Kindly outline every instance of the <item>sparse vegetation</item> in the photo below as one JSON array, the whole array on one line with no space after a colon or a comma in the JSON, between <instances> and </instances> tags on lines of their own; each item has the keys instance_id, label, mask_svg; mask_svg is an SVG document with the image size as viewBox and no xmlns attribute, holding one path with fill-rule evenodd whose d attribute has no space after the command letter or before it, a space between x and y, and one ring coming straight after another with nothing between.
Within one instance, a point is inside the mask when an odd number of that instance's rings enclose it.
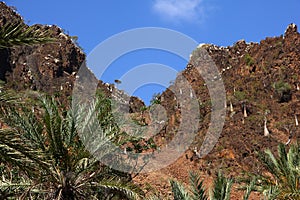
<instances>
[{"instance_id":1,"label":"sparse vegetation","mask_svg":"<svg viewBox=\"0 0 300 200\"><path fill-rule=\"evenodd\" d=\"M161 102L160 98L161 94L159 93L155 93L154 95L153 93L152 100L151 98L150 103L151 105L156 104L160 104Z\"/></svg>"},{"instance_id":2,"label":"sparse vegetation","mask_svg":"<svg viewBox=\"0 0 300 200\"><path fill-rule=\"evenodd\" d=\"M246 98L246 93L243 91L235 91L234 95L237 100L240 101L247 99Z\"/></svg>"},{"instance_id":3,"label":"sparse vegetation","mask_svg":"<svg viewBox=\"0 0 300 200\"><path fill-rule=\"evenodd\" d=\"M210 199L213 200L228 200L230 199L231 189L233 181L232 179L228 179L224 177L224 175L219 172L217 177L214 181L214 187L210 195Z\"/></svg>"},{"instance_id":4,"label":"sparse vegetation","mask_svg":"<svg viewBox=\"0 0 300 200\"><path fill-rule=\"evenodd\" d=\"M233 179L226 178L221 172L218 173L216 178L215 178L213 186L209 189L204 188L203 180L201 180L200 175L194 172L189 172L189 187L185 187L182 183L174 180L170 180L170 183L174 200L230 200L231 188L233 183ZM250 194L254 189L256 178L250 182L250 184L246 186L244 196L240 199L249 200ZM154 195L147 199L149 200L154 199L162 199L157 196Z\"/></svg>"},{"instance_id":5,"label":"sparse vegetation","mask_svg":"<svg viewBox=\"0 0 300 200\"><path fill-rule=\"evenodd\" d=\"M206 194L205 190L203 186L203 181L201 181L200 177L198 174L191 172L189 176L190 184L190 188L189 189L185 188L182 184L174 180L170 180L170 182L174 198L174 200L207 200L208 198Z\"/></svg>"},{"instance_id":6,"label":"sparse vegetation","mask_svg":"<svg viewBox=\"0 0 300 200\"><path fill-rule=\"evenodd\" d=\"M289 83L287 82L285 82L282 80L279 81L274 83L273 85L274 91L275 89L275 94L278 96L279 102L287 102L291 100L291 95L292 95L291 91L291 87Z\"/></svg>"},{"instance_id":7,"label":"sparse vegetation","mask_svg":"<svg viewBox=\"0 0 300 200\"><path fill-rule=\"evenodd\" d=\"M245 57L245 61L247 66L252 66L254 63L254 59L249 55L251 54L246 54Z\"/></svg>"},{"instance_id":8,"label":"sparse vegetation","mask_svg":"<svg viewBox=\"0 0 300 200\"><path fill-rule=\"evenodd\" d=\"M291 90L291 88L290 84L281 80L282 81L275 82L273 85L273 86L276 91L276 92L280 93L284 93L283 92Z\"/></svg>"}]
</instances>

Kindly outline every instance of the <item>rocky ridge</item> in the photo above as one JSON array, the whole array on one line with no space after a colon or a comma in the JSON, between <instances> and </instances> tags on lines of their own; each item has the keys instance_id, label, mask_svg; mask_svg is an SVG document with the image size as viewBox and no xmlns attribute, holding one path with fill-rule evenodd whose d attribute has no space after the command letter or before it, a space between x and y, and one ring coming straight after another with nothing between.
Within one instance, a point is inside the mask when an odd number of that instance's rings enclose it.
<instances>
[{"instance_id":1,"label":"rocky ridge","mask_svg":"<svg viewBox=\"0 0 300 200\"><path fill-rule=\"evenodd\" d=\"M165 193L169 192L168 177L175 177L187 183L188 170L200 170L204 180L210 185L212 176L221 170L229 176L242 177L250 172L256 174L263 173L264 169L258 158L258 153L268 148L276 152L278 143L284 143L288 146L292 143L300 140L298 123L300 103L300 35L295 24L289 24L283 35L275 37L269 37L257 43L247 43L243 40L238 41L232 46L225 47L209 44L203 44L198 47L206 49L218 68L225 87L227 104L225 105L227 113L223 130L219 139L213 150L206 156L200 159L195 156L194 150L200 147L210 124L211 104L208 90L204 81L195 68L190 62L182 73L192 86L199 101L200 112L201 116L199 130L194 142L186 153L173 164L166 168L152 174L144 174L137 178L137 183L150 182ZM168 120L164 127L155 138L156 143L164 147L174 137L174 129L180 125L180 110L176 101L176 95L168 88L159 98L168 115ZM239 191L235 189L232 199L240 199ZM258 199L257 194L253 194L252 199ZM160 181L157 181L157 176L162 177Z\"/></svg>"},{"instance_id":2,"label":"rocky ridge","mask_svg":"<svg viewBox=\"0 0 300 200\"><path fill-rule=\"evenodd\" d=\"M72 95L72 91L78 71L84 62L85 60L85 54L76 43L73 37L65 33L63 29L55 25L42 25L38 24L33 26L38 30L46 30L50 33L50 37L55 38L55 42L40 45L26 46L18 46L0 50L0 66L0 80L5 81L8 87L12 88L18 91L30 89L30 90L44 92L58 97L67 104L67 99ZM10 7L0 1L0 8L1 12L0 17L0 26L8 22L11 23L19 23L24 24L22 17ZM124 92L117 90L113 84L106 84L99 80L98 85L107 95L115 95L119 100L121 95L125 96ZM133 112L145 104L135 96L130 99L131 104L130 111Z\"/></svg>"}]
</instances>

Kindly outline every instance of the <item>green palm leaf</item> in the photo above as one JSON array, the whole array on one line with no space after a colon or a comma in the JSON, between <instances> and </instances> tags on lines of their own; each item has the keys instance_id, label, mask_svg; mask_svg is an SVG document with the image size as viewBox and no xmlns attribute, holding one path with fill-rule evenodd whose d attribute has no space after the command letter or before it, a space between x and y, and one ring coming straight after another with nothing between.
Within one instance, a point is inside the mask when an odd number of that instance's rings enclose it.
<instances>
[{"instance_id":1,"label":"green palm leaf","mask_svg":"<svg viewBox=\"0 0 300 200\"><path fill-rule=\"evenodd\" d=\"M286 199L298 197L300 190L299 180L300 178L300 148L298 144L294 145L291 145L288 152L286 151L286 147L283 143L278 146L278 157L276 158L274 154L270 150L266 150L264 154L261 155L261 159L263 163L272 176L264 176L265 183L258 189L261 191L270 199Z\"/></svg>"},{"instance_id":2,"label":"green palm leaf","mask_svg":"<svg viewBox=\"0 0 300 200\"><path fill-rule=\"evenodd\" d=\"M15 193L16 197L23 198L34 197L38 199L102 199L103 193L109 197L116 196L128 199L138 198L141 192L138 188L129 182L128 178L117 176L112 169L100 164L100 162L94 158L90 152L85 149L84 143L90 140L93 134L98 135L95 141L102 142L94 146L94 150L98 152L102 150L103 141L110 141L116 133L108 130L116 130L118 129L106 127L105 131L101 131L101 124L97 115L106 115L110 113L99 112L101 106L108 106L100 104L101 99L96 100L87 107L74 106L73 109L61 110L57 102L52 98L46 97L42 97L40 103L40 108L36 113L27 108L26 104L18 106L4 106L0 113L2 120L10 127L5 129L0 129L0 161L11 165L19 171L23 173L21 176L27 180L23 187L15 187L23 183L19 180L12 181L10 184L0 184L0 191L4 191L8 188L12 189ZM80 137L78 137L86 134L87 138L83 138L83 143Z\"/></svg>"},{"instance_id":3,"label":"green palm leaf","mask_svg":"<svg viewBox=\"0 0 300 200\"><path fill-rule=\"evenodd\" d=\"M230 198L231 188L233 181L232 179L228 179L226 178L219 172L217 177L214 181L214 186L211 192L211 199L214 200L229 200Z\"/></svg>"},{"instance_id":4,"label":"green palm leaf","mask_svg":"<svg viewBox=\"0 0 300 200\"><path fill-rule=\"evenodd\" d=\"M172 180L170 180L170 182L174 198L174 200L192 200L192 198L189 194L187 190L185 189L183 185L176 181Z\"/></svg>"},{"instance_id":5,"label":"green palm leaf","mask_svg":"<svg viewBox=\"0 0 300 200\"><path fill-rule=\"evenodd\" d=\"M205 190L203 186L203 181L200 180L200 175L196 173L192 172L190 172L189 175L189 181L190 183L189 188L185 188L182 184L174 180L170 180L170 182L174 198L174 200L206 200L208 199L205 193Z\"/></svg>"},{"instance_id":6,"label":"green palm leaf","mask_svg":"<svg viewBox=\"0 0 300 200\"><path fill-rule=\"evenodd\" d=\"M20 23L21 24L12 24L8 23L0 27L0 49L5 48L7 48L20 45L31 45L35 44L46 43L55 41L52 37L51 39L49 32L47 31L38 30L36 27L32 26L28 26L24 24Z\"/></svg>"},{"instance_id":7,"label":"green palm leaf","mask_svg":"<svg viewBox=\"0 0 300 200\"><path fill-rule=\"evenodd\" d=\"M203 181L200 180L200 175L197 174L193 172L190 172L189 177L190 177L190 181L191 189L193 195L193 199L202 200L207 200L208 198L205 193L205 190L203 185Z\"/></svg>"}]
</instances>

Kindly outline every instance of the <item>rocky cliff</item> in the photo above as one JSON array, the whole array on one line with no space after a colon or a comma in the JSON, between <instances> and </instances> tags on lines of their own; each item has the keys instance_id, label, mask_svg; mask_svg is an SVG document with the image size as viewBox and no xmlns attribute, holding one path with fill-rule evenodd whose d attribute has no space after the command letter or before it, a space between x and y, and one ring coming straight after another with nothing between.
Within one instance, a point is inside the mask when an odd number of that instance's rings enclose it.
<instances>
[{"instance_id":1,"label":"rocky cliff","mask_svg":"<svg viewBox=\"0 0 300 200\"><path fill-rule=\"evenodd\" d=\"M73 87L77 72L85 60L85 55L81 49L77 45L73 38L65 33L63 29L54 25L42 25L38 24L33 26L38 30L45 30L49 32L51 37L55 39L55 41L50 43L30 46L17 46L12 48L0 49L0 80L5 81L7 86L18 91L28 89L47 93L58 97L67 104L67 99L71 96ZM0 26L7 23L19 23L24 24L22 17L11 8L4 3L0 1L0 8L1 12L0 17ZM136 97L132 97L130 101L131 101L130 111L133 112L137 110L145 104L142 101ZM110 88L115 88L114 85L105 84L101 81L99 81L99 86L109 97L110 93ZM115 95L122 95L122 92L118 91Z\"/></svg>"},{"instance_id":2,"label":"rocky cliff","mask_svg":"<svg viewBox=\"0 0 300 200\"><path fill-rule=\"evenodd\" d=\"M84 53L75 45L70 36L66 35L62 29L56 26L33 25L37 29L48 30L51 37L55 38L55 42L40 45L26 46L18 46L11 48L0 50L1 60L0 78L7 83L8 86L16 90L22 90L29 89L37 91L46 92L50 94L61 95L65 97L69 96L71 93L72 85L77 71L81 65L85 58ZM1 1L0 6L1 13L0 16L0 25L7 23L23 23L21 16L8 7Z\"/></svg>"}]
</instances>

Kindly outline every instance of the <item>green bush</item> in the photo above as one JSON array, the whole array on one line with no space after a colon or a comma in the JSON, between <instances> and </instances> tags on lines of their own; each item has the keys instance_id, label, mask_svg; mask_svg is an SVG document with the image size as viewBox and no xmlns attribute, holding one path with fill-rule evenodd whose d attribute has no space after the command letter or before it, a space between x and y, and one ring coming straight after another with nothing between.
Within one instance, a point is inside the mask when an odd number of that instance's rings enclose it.
<instances>
[{"instance_id":1,"label":"green bush","mask_svg":"<svg viewBox=\"0 0 300 200\"><path fill-rule=\"evenodd\" d=\"M248 54L246 54L245 57L245 61L247 66L252 66L254 63L254 59Z\"/></svg>"},{"instance_id":2,"label":"green bush","mask_svg":"<svg viewBox=\"0 0 300 200\"><path fill-rule=\"evenodd\" d=\"M281 80L282 81L275 82L273 85L273 86L276 91L276 92L281 93L285 91L291 90L291 88L290 84Z\"/></svg>"},{"instance_id":3,"label":"green bush","mask_svg":"<svg viewBox=\"0 0 300 200\"><path fill-rule=\"evenodd\" d=\"M156 104L160 104L161 102L161 94L160 93L156 93L154 94L153 95L151 100L150 101L151 106L152 105Z\"/></svg>"},{"instance_id":4,"label":"green bush","mask_svg":"<svg viewBox=\"0 0 300 200\"><path fill-rule=\"evenodd\" d=\"M239 101L247 99L246 98L246 93L242 91L236 91L234 94L235 98Z\"/></svg>"},{"instance_id":5,"label":"green bush","mask_svg":"<svg viewBox=\"0 0 300 200\"><path fill-rule=\"evenodd\" d=\"M275 94L276 94L279 100L279 102L287 102L291 100L291 88L290 84L281 80L279 81L274 83L273 85L274 91L275 89Z\"/></svg>"}]
</instances>

